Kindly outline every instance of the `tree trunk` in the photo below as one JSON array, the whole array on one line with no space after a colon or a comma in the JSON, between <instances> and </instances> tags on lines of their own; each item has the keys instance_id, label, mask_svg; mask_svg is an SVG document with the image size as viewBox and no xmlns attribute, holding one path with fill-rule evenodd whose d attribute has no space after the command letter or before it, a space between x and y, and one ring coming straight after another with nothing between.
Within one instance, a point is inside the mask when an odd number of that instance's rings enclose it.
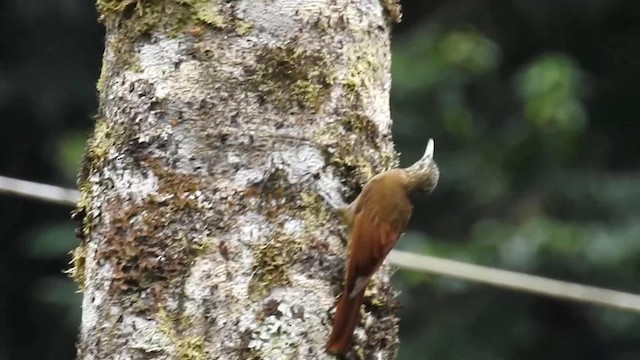
<instances>
[{"instance_id":1,"label":"tree trunk","mask_svg":"<svg viewBox=\"0 0 640 360\"><path fill-rule=\"evenodd\" d=\"M78 353L80 359L331 359L324 349L332 321L335 301L341 290L345 245L342 227L334 209L355 196L367 178L395 164L389 109L390 67L389 18L397 15L394 2L373 0L257 0L249 1L183 0L98 0L97 7L107 32L102 72L98 84L100 106L93 137L89 142L79 182L82 197L75 216L82 220L80 247L75 251L73 273L84 293L82 321ZM361 325L356 331L351 358L393 359L397 346L397 323L388 269L382 269L368 290Z\"/></svg>"}]
</instances>

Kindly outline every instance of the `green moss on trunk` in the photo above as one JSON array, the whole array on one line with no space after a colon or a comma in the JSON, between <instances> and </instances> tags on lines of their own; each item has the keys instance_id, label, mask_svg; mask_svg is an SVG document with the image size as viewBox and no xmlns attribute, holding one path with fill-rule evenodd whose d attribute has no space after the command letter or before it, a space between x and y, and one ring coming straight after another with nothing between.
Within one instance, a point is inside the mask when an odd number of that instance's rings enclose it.
<instances>
[{"instance_id":1,"label":"green moss on trunk","mask_svg":"<svg viewBox=\"0 0 640 360\"><path fill-rule=\"evenodd\" d=\"M319 52L310 52L296 46L294 41L286 45L275 47L265 47L258 52L256 59L256 68L247 70L253 73L250 80L252 86L277 108L286 109L297 106L306 109L317 110L328 96L335 77L335 71L325 56Z\"/></svg>"},{"instance_id":2,"label":"green moss on trunk","mask_svg":"<svg viewBox=\"0 0 640 360\"><path fill-rule=\"evenodd\" d=\"M173 37L183 33L194 36L192 29L196 26L213 31L224 31L241 35L247 34L252 27L249 23L234 16L233 6L213 0L97 0L96 5L100 21L104 23L108 30L113 35L106 44L120 62L126 69L140 71L133 49L135 42L142 36L156 31L166 36Z\"/></svg>"}]
</instances>

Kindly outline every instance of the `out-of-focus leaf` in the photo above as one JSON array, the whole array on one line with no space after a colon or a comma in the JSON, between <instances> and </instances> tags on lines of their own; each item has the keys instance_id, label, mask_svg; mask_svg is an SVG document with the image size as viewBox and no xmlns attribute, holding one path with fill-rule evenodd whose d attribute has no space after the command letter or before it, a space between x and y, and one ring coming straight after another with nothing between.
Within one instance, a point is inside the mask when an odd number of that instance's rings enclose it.
<instances>
[{"instance_id":1,"label":"out-of-focus leaf","mask_svg":"<svg viewBox=\"0 0 640 360\"><path fill-rule=\"evenodd\" d=\"M79 132L69 132L58 142L58 157L57 155L59 169L66 179L70 179L72 180L76 178L80 168L80 161L86 145L87 139L87 135Z\"/></svg>"},{"instance_id":2,"label":"out-of-focus leaf","mask_svg":"<svg viewBox=\"0 0 640 360\"><path fill-rule=\"evenodd\" d=\"M36 230L27 245L27 252L31 257L44 258L55 258L64 256L78 244L74 234L75 226L70 223L63 223L41 228Z\"/></svg>"},{"instance_id":3,"label":"out-of-focus leaf","mask_svg":"<svg viewBox=\"0 0 640 360\"><path fill-rule=\"evenodd\" d=\"M586 113L580 100L585 92L585 79L578 65L571 59L565 55L556 54L543 56L527 66L516 76L516 87L519 95L525 104L524 117L540 128L550 126L562 130L574 131L582 129L585 125L586 119Z\"/></svg>"},{"instance_id":4,"label":"out-of-focus leaf","mask_svg":"<svg viewBox=\"0 0 640 360\"><path fill-rule=\"evenodd\" d=\"M41 278L34 288L34 296L39 302L43 303L47 306L56 306L61 308L66 312L67 320L73 324L79 324L80 320L80 312L76 310L81 308L82 299L82 295L77 292L77 285L70 279L63 275L58 276L52 276Z\"/></svg>"},{"instance_id":5,"label":"out-of-focus leaf","mask_svg":"<svg viewBox=\"0 0 640 360\"><path fill-rule=\"evenodd\" d=\"M476 32L478 31L456 29L446 34L438 43L438 52L445 62L452 65L456 65L475 74L482 74L495 68L500 60L500 49L492 41Z\"/></svg>"}]
</instances>

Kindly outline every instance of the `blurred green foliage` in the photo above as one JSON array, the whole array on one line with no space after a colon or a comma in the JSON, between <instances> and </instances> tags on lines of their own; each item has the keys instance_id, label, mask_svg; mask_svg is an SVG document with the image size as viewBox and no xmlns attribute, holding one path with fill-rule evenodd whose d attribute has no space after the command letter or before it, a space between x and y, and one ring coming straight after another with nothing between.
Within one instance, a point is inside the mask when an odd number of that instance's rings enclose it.
<instances>
[{"instance_id":1,"label":"blurred green foliage","mask_svg":"<svg viewBox=\"0 0 640 360\"><path fill-rule=\"evenodd\" d=\"M586 123L586 114L580 98L581 93L584 92L584 81L583 76L578 66L571 58L561 55L545 55L541 58L536 60L516 75L516 89L524 105L523 113L525 118L540 128L550 127L562 131L581 131Z\"/></svg>"},{"instance_id":2,"label":"blurred green foliage","mask_svg":"<svg viewBox=\"0 0 640 360\"><path fill-rule=\"evenodd\" d=\"M441 1L403 0L404 20L393 34L392 109L395 141L404 165L421 156L427 137L436 138L436 158L442 171L440 184L433 194L415 207L410 229L397 246L406 250L640 293L640 148L638 142L640 109L635 98L640 91L640 62L636 56L640 31L640 3L624 0L558 2L469 0ZM72 186L96 107L95 86L102 54L103 34L91 2L81 0L24 2L13 0L0 3L0 120L0 174ZM401 271L393 278L401 293L401 359L505 360L512 359L640 359L640 315L570 303L424 274ZM81 296L62 272L75 241L68 208L3 196L0 202L0 359L72 359L79 321Z\"/></svg>"},{"instance_id":3,"label":"blurred green foliage","mask_svg":"<svg viewBox=\"0 0 640 360\"><path fill-rule=\"evenodd\" d=\"M59 174L69 181L75 181L80 168L80 163L88 138L88 134L83 132L75 131L69 131L63 135L58 144L58 151L56 164L58 169Z\"/></svg>"},{"instance_id":4,"label":"blurred green foliage","mask_svg":"<svg viewBox=\"0 0 640 360\"><path fill-rule=\"evenodd\" d=\"M69 236L74 234L75 228L74 224L67 222L66 223L48 224L34 231L27 245L27 252L32 258L41 259L59 258L67 255L69 251L77 245L77 241L74 236Z\"/></svg>"},{"instance_id":5,"label":"blurred green foliage","mask_svg":"<svg viewBox=\"0 0 640 360\"><path fill-rule=\"evenodd\" d=\"M497 30L507 20L492 12L488 2L483 2L478 13L455 14L458 3L439 3L440 9L420 25L410 28L394 41L392 104L396 142L406 164L417 158L427 137L436 138L436 157L441 169L441 183L431 197L417 205L411 229L397 245L405 250L596 285L639 292L640 260L640 178L637 166L629 165L625 171L611 171L607 155L617 142L636 135L617 133L618 138L609 137L606 128L619 125L606 120L620 115L599 110L609 95L604 88L609 69L588 72L574 56L582 52L550 46L521 57L520 53L536 39L525 24ZM401 359L448 359L640 359L640 315L563 302L445 278L402 271L394 279L401 292ZM598 32L601 28L591 30L590 37L616 36ZM522 15L515 5L507 16ZM525 36L517 42L504 40L519 35ZM607 22L606 12L596 21ZM627 156L638 156L640 148ZM607 58L608 54L592 55Z\"/></svg>"}]
</instances>

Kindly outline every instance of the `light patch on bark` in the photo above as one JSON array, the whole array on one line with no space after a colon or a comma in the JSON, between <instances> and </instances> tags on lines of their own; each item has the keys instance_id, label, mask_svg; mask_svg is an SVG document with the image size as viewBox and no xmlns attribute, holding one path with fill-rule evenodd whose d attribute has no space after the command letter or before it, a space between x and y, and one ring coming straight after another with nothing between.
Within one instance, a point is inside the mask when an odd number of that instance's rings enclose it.
<instances>
[{"instance_id":1,"label":"light patch on bark","mask_svg":"<svg viewBox=\"0 0 640 360\"><path fill-rule=\"evenodd\" d=\"M280 164L291 171L287 173L287 180L293 184L299 183L306 179L311 175L320 173L325 164L324 158L320 152L316 147L302 145L300 147L284 151L275 151L272 155L272 161L277 166Z\"/></svg>"},{"instance_id":2,"label":"light patch on bark","mask_svg":"<svg viewBox=\"0 0 640 360\"><path fill-rule=\"evenodd\" d=\"M157 178L151 173L149 173L145 176L141 176L136 170L116 167L111 169L105 168L104 173L104 178L108 178L110 182L109 186L111 186L114 192L114 196L130 199L143 199L154 191L157 186ZM95 177L94 176L93 181L99 181L99 178Z\"/></svg>"},{"instance_id":3,"label":"light patch on bark","mask_svg":"<svg viewBox=\"0 0 640 360\"><path fill-rule=\"evenodd\" d=\"M330 205L332 209L339 209L348 205L340 194L344 191L344 188L337 178L334 175L334 174L323 172L318 179L316 185L318 194L326 203Z\"/></svg>"},{"instance_id":4,"label":"light patch on bark","mask_svg":"<svg viewBox=\"0 0 640 360\"><path fill-rule=\"evenodd\" d=\"M293 288L280 288L274 290L268 300L278 303L275 313L265 318L260 326L253 329L253 339L249 344L250 349L263 358L273 358L273 354L279 354L285 358L304 358L304 354L314 354L313 342L308 342L309 336L308 329L323 327L321 314L309 313L309 297L315 293ZM315 359L331 359L335 357L320 353L314 356ZM320 332L310 338L320 342L324 340ZM332 303L324 303L329 307Z\"/></svg>"},{"instance_id":5,"label":"light patch on bark","mask_svg":"<svg viewBox=\"0 0 640 360\"><path fill-rule=\"evenodd\" d=\"M136 316L129 316L123 319L122 328L127 330L140 329L136 332L136 336L131 339L131 348L139 351L143 353L148 353L161 352L168 347L172 345L169 339L155 326L155 322Z\"/></svg>"},{"instance_id":6,"label":"light patch on bark","mask_svg":"<svg viewBox=\"0 0 640 360\"><path fill-rule=\"evenodd\" d=\"M264 178L265 174L261 169L241 169L234 175L233 181L241 187L245 187L251 184L259 183Z\"/></svg>"},{"instance_id":7,"label":"light patch on bark","mask_svg":"<svg viewBox=\"0 0 640 360\"><path fill-rule=\"evenodd\" d=\"M236 228L237 234L237 240L243 244L248 245L267 240L266 235L273 231L273 225L258 213L248 212L237 217L237 224Z\"/></svg>"}]
</instances>

